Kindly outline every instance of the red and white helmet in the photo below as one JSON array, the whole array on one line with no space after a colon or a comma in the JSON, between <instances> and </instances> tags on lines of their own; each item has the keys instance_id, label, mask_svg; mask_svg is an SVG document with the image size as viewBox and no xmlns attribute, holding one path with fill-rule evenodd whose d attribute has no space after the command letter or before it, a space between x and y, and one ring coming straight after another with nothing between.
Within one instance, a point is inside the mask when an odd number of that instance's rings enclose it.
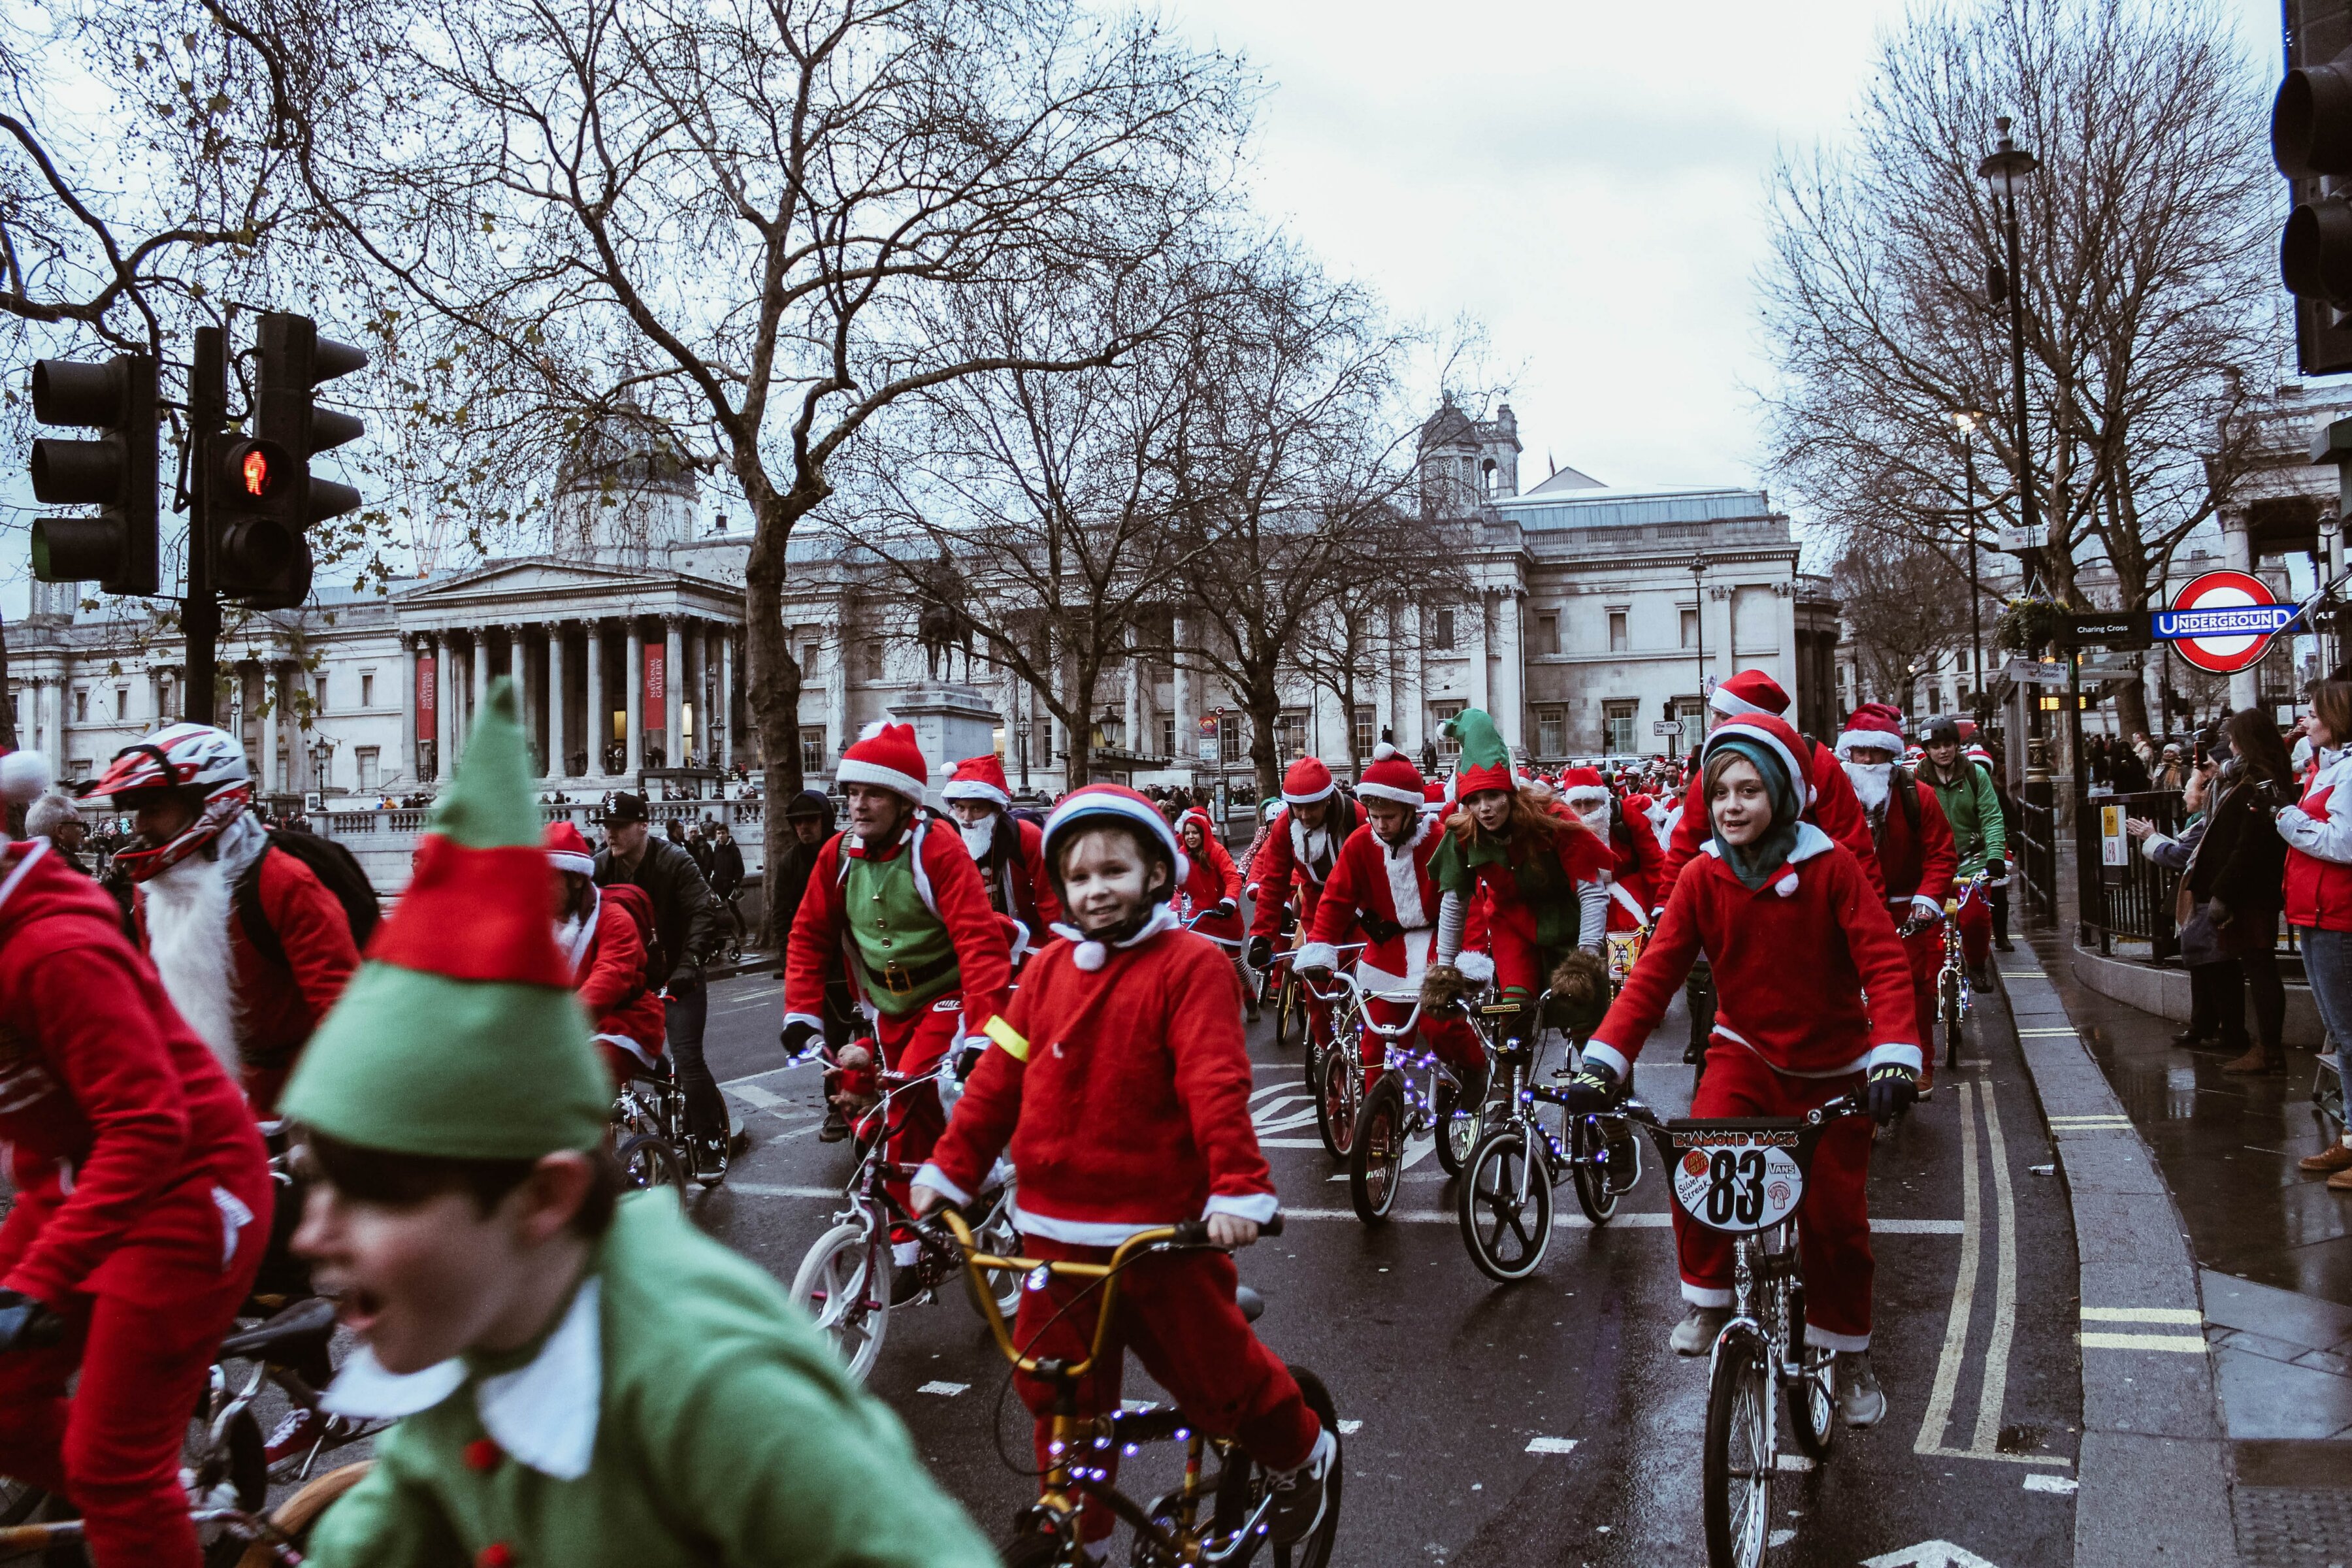
<instances>
[{"instance_id":1,"label":"red and white helmet","mask_svg":"<svg viewBox=\"0 0 2352 1568\"><path fill-rule=\"evenodd\" d=\"M89 794L113 795L119 807L128 805L121 797L166 791L181 794L196 814L188 827L163 844L135 843L116 854L115 862L132 881L145 881L210 844L228 823L249 807L252 798L251 773L241 745L226 731L206 725L182 722L121 751Z\"/></svg>"}]
</instances>

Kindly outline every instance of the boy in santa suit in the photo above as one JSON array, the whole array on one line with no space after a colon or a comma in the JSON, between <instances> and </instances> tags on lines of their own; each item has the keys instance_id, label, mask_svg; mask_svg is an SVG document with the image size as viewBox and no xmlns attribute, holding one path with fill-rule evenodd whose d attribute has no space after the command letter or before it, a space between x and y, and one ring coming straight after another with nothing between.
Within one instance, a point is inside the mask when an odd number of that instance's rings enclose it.
<instances>
[{"instance_id":1,"label":"boy in santa suit","mask_svg":"<svg viewBox=\"0 0 2352 1568\"><path fill-rule=\"evenodd\" d=\"M659 1072L664 1052L666 1016L660 994L646 984L646 947L637 923L621 900L643 893L628 885L600 890L593 882L594 853L573 823L563 821L549 825L544 838L547 858L557 873L553 889L556 943L572 970L574 991L593 1023L595 1044L618 1089L641 1073Z\"/></svg>"},{"instance_id":2,"label":"boy in santa suit","mask_svg":"<svg viewBox=\"0 0 2352 1568\"><path fill-rule=\"evenodd\" d=\"M1072 921L1025 974L949 1127L913 1189L916 1212L970 1200L1003 1150L1013 1159L1024 1257L1098 1262L1139 1230L1202 1219L1216 1247L1248 1246L1279 1205L1248 1113L1252 1083L1232 971L1213 943L1181 929L1170 902L1188 869L1172 831L1148 798L1106 784L1075 790L1055 808L1045 831L1045 850ZM1121 1317L1077 1397L1081 1417L1118 1408L1126 1344L1198 1427L1238 1440L1275 1477L1274 1538L1294 1542L1316 1527L1338 1451L1283 1363L1258 1342L1235 1302L1235 1266L1223 1251L1183 1250L1144 1257L1122 1274ZM1014 1336L1031 1355L1085 1358L1096 1326L1096 1286L1057 1279L1023 1293ZM1037 1462L1047 1465L1055 1386L1025 1375L1017 1384L1034 1417ZM1081 1530L1090 1544L1108 1539L1115 1522L1108 1510L1088 1504Z\"/></svg>"},{"instance_id":3,"label":"boy in santa suit","mask_svg":"<svg viewBox=\"0 0 2352 1568\"><path fill-rule=\"evenodd\" d=\"M1808 789L1805 818L1854 855L1874 889L1884 892L1867 821L1834 752L1800 738L1799 756ZM1661 904L1685 866L1698 853L1711 833L1699 771L1690 772L1679 813L1667 836L1664 866L1653 891ZM1790 703L1786 692L1760 669L1741 671L1717 686L1708 700L1709 708L1723 720L1763 715L1784 717Z\"/></svg>"},{"instance_id":4,"label":"boy in santa suit","mask_svg":"<svg viewBox=\"0 0 2352 1568\"><path fill-rule=\"evenodd\" d=\"M1702 779L1712 835L1672 891L1656 931L1617 1000L1588 1044L1567 1096L1572 1114L1609 1110L1699 951L1712 956L1720 1004L1705 1073L1692 1100L1692 1118L1795 1117L1846 1093L1863 1094L1874 1117L1888 1121L1911 1100L1922 1056L1913 1026L1908 968L1880 895L1854 857L1802 816L1809 791L1801 737L1774 715L1734 717L1711 732L1702 751ZM1839 1120L1820 1139L1802 1196L1801 1241L1807 1300L1807 1341L1834 1351L1837 1395L1849 1426L1874 1425L1886 1405L1869 1364L1873 1268L1865 1188L1872 1131L1860 1117ZM1669 1340L1681 1355L1705 1355L1731 1311L1733 1245L1723 1233L1689 1224L1678 1208L1673 1215L1685 1297L1691 1310Z\"/></svg>"},{"instance_id":5,"label":"boy in santa suit","mask_svg":"<svg viewBox=\"0 0 2352 1568\"><path fill-rule=\"evenodd\" d=\"M1316 757L1303 757L1290 765L1283 780L1283 809L1271 821L1264 847L1249 866L1249 890L1255 901L1248 951L1250 967L1264 971L1271 962L1286 910L1296 899L1297 929L1302 934L1313 925L1318 900L1343 843L1364 822L1361 806L1339 795L1328 768ZM1330 1032L1328 1006L1309 997L1307 1009L1316 1040L1328 1040ZM1353 941L1352 930L1339 940Z\"/></svg>"},{"instance_id":6,"label":"boy in santa suit","mask_svg":"<svg viewBox=\"0 0 2352 1568\"><path fill-rule=\"evenodd\" d=\"M1248 1022L1257 1022L1259 1014L1255 989L1245 967L1243 927L1237 910L1242 886L1240 873L1217 835L1208 812L1196 807L1184 812L1178 820L1177 830L1190 868L1179 896L1179 911L1192 930L1213 941L1232 955L1243 991Z\"/></svg>"},{"instance_id":7,"label":"boy in santa suit","mask_svg":"<svg viewBox=\"0 0 2352 1568\"><path fill-rule=\"evenodd\" d=\"M0 1146L11 1149L15 1203L0 1230L0 1474L55 1492L79 1509L97 1568L197 1568L201 1557L178 1469L189 1412L198 1406L215 1351L250 1289L270 1235L272 1194L268 1155L243 1095L208 1047L172 1006L155 972L122 934L117 905L41 840L8 842L0 816ZM36 755L0 752L0 801L18 805L38 795L47 769Z\"/></svg>"},{"instance_id":8,"label":"boy in santa suit","mask_svg":"<svg viewBox=\"0 0 2352 1568\"><path fill-rule=\"evenodd\" d=\"M133 911L142 940L179 1013L239 1079L257 1114L268 1118L303 1047L357 968L358 955L344 907L301 860L272 847L268 832L251 812L251 780L243 748L223 730L182 722L122 750L92 789L134 818L138 837L112 862L138 888Z\"/></svg>"},{"instance_id":9,"label":"boy in santa suit","mask_svg":"<svg viewBox=\"0 0 2352 1568\"><path fill-rule=\"evenodd\" d=\"M1571 769L1563 776L1562 800L1570 811L1609 843L1613 861L1606 880L1611 900L1606 929L1611 931L1632 931L1647 923L1648 912L1663 902L1656 896L1656 881L1663 869L1664 852L1643 810L1647 805L1644 796L1628 796L1619 803L1594 768Z\"/></svg>"},{"instance_id":10,"label":"boy in santa suit","mask_svg":"<svg viewBox=\"0 0 2352 1568\"><path fill-rule=\"evenodd\" d=\"M959 825L963 843L981 869L992 908L1017 923L1027 935L1022 952L1034 952L1050 940L1051 927L1062 920L1062 910L1044 862L1039 826L1010 816L1012 799L1001 760L992 753L961 761L940 794Z\"/></svg>"},{"instance_id":11,"label":"boy in santa suit","mask_svg":"<svg viewBox=\"0 0 2352 1568\"><path fill-rule=\"evenodd\" d=\"M1360 930L1364 941L1355 976L1368 993L1418 993L1434 949L1440 895L1429 868L1444 833L1443 824L1422 812L1425 783L1408 757L1386 742L1377 746L1357 788L1369 820L1347 838L1335 863L1296 962L1313 984L1324 989L1339 962L1337 945L1345 931ZM1464 1079L1464 1101L1473 1109L1484 1102L1486 1056L1474 1030L1459 1016L1424 1016L1416 1032ZM1412 1012L1412 1004L1370 997L1365 1004L1369 1021L1385 1027L1398 1026ZM1377 1079L1383 1054L1382 1038L1367 1029L1359 1037L1367 1089Z\"/></svg>"},{"instance_id":12,"label":"boy in santa suit","mask_svg":"<svg viewBox=\"0 0 2352 1568\"><path fill-rule=\"evenodd\" d=\"M1932 1091L1936 1054L1929 1031L1937 1016L1936 984L1943 962L1941 922L1958 864L1956 845L1936 790L1895 763L1903 749L1901 711L1887 704L1869 703L1855 710L1833 746L1870 821L1888 908L1909 962L1915 1016L1921 1033L1924 1061L1917 1093L1924 1100Z\"/></svg>"},{"instance_id":13,"label":"boy in santa suit","mask_svg":"<svg viewBox=\"0 0 2352 1568\"><path fill-rule=\"evenodd\" d=\"M920 810L929 770L910 726L876 723L846 750L835 773L847 795L849 827L820 848L788 937L781 1043L794 1057L821 1031L825 982L845 976L858 1005L875 1026L881 1068L898 1075L928 1075L962 1041L984 1047L986 1025L1002 1011L1011 982L1010 944L977 867L960 838L924 818ZM903 1116L889 1152L892 1161L911 1167L928 1156L946 1119L934 1085L924 1081L900 1090L893 1115ZM859 1045L842 1052L840 1096L853 1107L877 1094L876 1065ZM911 1265L918 1244L905 1237L896 1243L896 1261ZM911 1268L893 1279L913 1280Z\"/></svg>"}]
</instances>

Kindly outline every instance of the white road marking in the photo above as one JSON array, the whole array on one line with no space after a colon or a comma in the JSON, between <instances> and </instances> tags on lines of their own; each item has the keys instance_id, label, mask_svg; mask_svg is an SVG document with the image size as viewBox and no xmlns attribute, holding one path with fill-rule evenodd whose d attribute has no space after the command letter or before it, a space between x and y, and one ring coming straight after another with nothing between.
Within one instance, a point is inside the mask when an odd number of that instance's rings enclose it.
<instances>
[{"instance_id":1,"label":"white road marking","mask_svg":"<svg viewBox=\"0 0 2352 1568\"><path fill-rule=\"evenodd\" d=\"M2146 1333L2084 1331L2077 1334L2076 1342L2083 1349L2153 1352L2182 1353L2204 1353L2210 1346L2201 1335L2170 1335Z\"/></svg>"},{"instance_id":2,"label":"white road marking","mask_svg":"<svg viewBox=\"0 0 2352 1568\"><path fill-rule=\"evenodd\" d=\"M1526 1452L1541 1455L1565 1455L1570 1453L1577 1447L1578 1439L1538 1436L1530 1439L1526 1447Z\"/></svg>"},{"instance_id":3,"label":"white road marking","mask_svg":"<svg viewBox=\"0 0 2352 1568\"><path fill-rule=\"evenodd\" d=\"M1997 1449L2007 1372L2015 1327L2017 1284L2016 1215L2005 1146L1997 1110L1994 1083L1988 1079L1977 1086L1985 1119L1988 1163L1992 1178L1999 1235L1995 1271L1996 1293L1973 1447L1980 1452Z\"/></svg>"},{"instance_id":4,"label":"white road marking","mask_svg":"<svg viewBox=\"0 0 2352 1568\"><path fill-rule=\"evenodd\" d=\"M771 1197L842 1199L845 1194L841 1187L832 1187L750 1183L730 1180L725 1184L726 1190L743 1195Z\"/></svg>"},{"instance_id":5,"label":"white road marking","mask_svg":"<svg viewBox=\"0 0 2352 1568\"><path fill-rule=\"evenodd\" d=\"M941 1380L935 1380L925 1384L917 1390L918 1394L954 1397L969 1390L970 1384Z\"/></svg>"},{"instance_id":6,"label":"white road marking","mask_svg":"<svg viewBox=\"0 0 2352 1568\"><path fill-rule=\"evenodd\" d=\"M728 1090L734 1097L757 1110L764 1110L785 1103L784 1098L755 1084L744 1084Z\"/></svg>"},{"instance_id":7,"label":"white road marking","mask_svg":"<svg viewBox=\"0 0 2352 1568\"><path fill-rule=\"evenodd\" d=\"M1960 1176L1963 1207L1960 1257L1947 1331L1923 1419L1915 1445L1915 1452L1924 1454L1942 1448L1966 1350L1979 1251L1979 1199L1978 1188L1978 1143L1972 1107L1975 1084L1967 1080L1958 1084L1962 1151Z\"/></svg>"},{"instance_id":8,"label":"white road marking","mask_svg":"<svg viewBox=\"0 0 2352 1568\"><path fill-rule=\"evenodd\" d=\"M1768 1548L1776 1549L1786 1544L1795 1538L1796 1532L1793 1528L1782 1527L1772 1530L1768 1538Z\"/></svg>"},{"instance_id":9,"label":"white road marking","mask_svg":"<svg viewBox=\"0 0 2352 1568\"><path fill-rule=\"evenodd\" d=\"M2182 1324L2202 1327L2204 1320L2200 1311L2195 1309L2128 1307L2097 1308L2084 1306L2080 1309L2080 1319L2084 1321Z\"/></svg>"},{"instance_id":10,"label":"white road marking","mask_svg":"<svg viewBox=\"0 0 2352 1568\"><path fill-rule=\"evenodd\" d=\"M1780 1453L1776 1456L1776 1468L1782 1472L1802 1473L1809 1472L1814 1468L1814 1461L1802 1454Z\"/></svg>"},{"instance_id":11,"label":"white road marking","mask_svg":"<svg viewBox=\"0 0 2352 1568\"><path fill-rule=\"evenodd\" d=\"M1337 1425L1341 1436L1350 1436L1360 1431L1363 1424L1360 1419L1350 1419L1341 1418Z\"/></svg>"},{"instance_id":12,"label":"white road marking","mask_svg":"<svg viewBox=\"0 0 2352 1568\"><path fill-rule=\"evenodd\" d=\"M2035 1474L2023 1477L2022 1490L2073 1496L2079 1489L2079 1481L2072 1478Z\"/></svg>"},{"instance_id":13,"label":"white road marking","mask_svg":"<svg viewBox=\"0 0 2352 1568\"><path fill-rule=\"evenodd\" d=\"M1974 1553L1948 1542L1933 1540L1865 1560L1862 1568L1998 1568L1995 1564Z\"/></svg>"},{"instance_id":14,"label":"white road marking","mask_svg":"<svg viewBox=\"0 0 2352 1568\"><path fill-rule=\"evenodd\" d=\"M2074 1026L2031 1027L2021 1028L2016 1031L2021 1038L2051 1037L2078 1037L2079 1032Z\"/></svg>"},{"instance_id":15,"label":"white road marking","mask_svg":"<svg viewBox=\"0 0 2352 1568\"><path fill-rule=\"evenodd\" d=\"M1324 1145L1320 1137L1273 1137L1262 1136L1257 1140L1261 1149L1269 1148L1318 1150L1324 1149Z\"/></svg>"},{"instance_id":16,"label":"white road marking","mask_svg":"<svg viewBox=\"0 0 2352 1568\"><path fill-rule=\"evenodd\" d=\"M793 1070L797 1068L814 1064L793 1063L722 1082L718 1086L723 1090L733 1090L744 1085L757 1083L779 1073Z\"/></svg>"}]
</instances>

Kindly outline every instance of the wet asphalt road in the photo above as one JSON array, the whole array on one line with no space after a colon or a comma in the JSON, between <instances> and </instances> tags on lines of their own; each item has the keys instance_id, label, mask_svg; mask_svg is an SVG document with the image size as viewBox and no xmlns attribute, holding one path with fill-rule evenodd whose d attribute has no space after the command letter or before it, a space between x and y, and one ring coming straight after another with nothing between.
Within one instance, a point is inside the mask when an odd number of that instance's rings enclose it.
<instances>
[{"instance_id":1,"label":"wet asphalt road","mask_svg":"<svg viewBox=\"0 0 2352 1568\"><path fill-rule=\"evenodd\" d=\"M1664 1342L1680 1311L1663 1182L1647 1148L1645 1176L1605 1230L1586 1226L1566 1185L1559 1193L1562 1226L1537 1278L1496 1287L1472 1266L1454 1218L1454 1186L1430 1157L1407 1171L1396 1224L1368 1231L1315 1137L1297 1050L1277 1051L1265 1024L1251 1031L1262 1137L1292 1223L1241 1256L1242 1276L1270 1301L1258 1332L1286 1359L1318 1370L1331 1387L1348 1436L1339 1563L1704 1564L1699 1484L1706 1363L1675 1358ZM1877 1146L1871 1189L1877 1272L1874 1359L1891 1405L1885 1424L1841 1437L1826 1465L1804 1471L1783 1415L1772 1563L2059 1568L2074 1557L2073 1461L2080 1407L2074 1237L2049 1144L1999 994L1979 1001L1967 1066ZM814 1070L777 1068L778 981L761 973L714 984L708 1055L752 1142L724 1188L693 1201L701 1224L785 1279L833 1214L852 1163L848 1145L815 1142L820 1110ZM904 1416L932 1470L993 1536L1030 1493L997 1450L1026 1459L1026 1420L974 1310L961 1294L894 1313L871 1386ZM1637 1071L1637 1091L1663 1115L1686 1108L1691 1071L1679 1064L1688 1026L1677 1005ZM1176 1479L1175 1452L1129 1462L1128 1490L1146 1498ZM1130 1365L1129 1397L1151 1392ZM1974 1557L1917 1549L1945 1542ZM2032 967L2025 950L1995 962Z\"/></svg>"}]
</instances>

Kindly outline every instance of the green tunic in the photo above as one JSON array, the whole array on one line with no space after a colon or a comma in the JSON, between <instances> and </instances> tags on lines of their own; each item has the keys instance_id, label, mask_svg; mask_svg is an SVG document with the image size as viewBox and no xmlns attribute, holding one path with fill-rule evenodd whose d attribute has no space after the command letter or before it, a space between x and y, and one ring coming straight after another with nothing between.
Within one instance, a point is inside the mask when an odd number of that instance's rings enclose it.
<instances>
[{"instance_id":1,"label":"green tunic","mask_svg":"<svg viewBox=\"0 0 2352 1568\"><path fill-rule=\"evenodd\" d=\"M491 1443L478 1407L480 1381L557 1355L549 1341L496 1361L467 1359L457 1392L402 1421L377 1442L374 1470L322 1517L308 1561L319 1568L457 1568L478 1563L569 1568L771 1565L774 1568L994 1568L997 1560L959 1510L929 1481L896 1417L850 1384L815 1334L792 1312L771 1277L692 1228L667 1194L631 1195L593 1258L602 1382L586 1473L568 1481L537 1471Z\"/></svg>"},{"instance_id":2,"label":"green tunic","mask_svg":"<svg viewBox=\"0 0 2352 1568\"><path fill-rule=\"evenodd\" d=\"M952 939L944 922L923 903L913 876L914 846L910 835L899 850L886 860L849 857L843 889L843 911L865 973L861 976L867 999L885 1016L898 1017L920 1010L961 984ZM901 989L892 989L890 975L927 977Z\"/></svg>"}]
</instances>

